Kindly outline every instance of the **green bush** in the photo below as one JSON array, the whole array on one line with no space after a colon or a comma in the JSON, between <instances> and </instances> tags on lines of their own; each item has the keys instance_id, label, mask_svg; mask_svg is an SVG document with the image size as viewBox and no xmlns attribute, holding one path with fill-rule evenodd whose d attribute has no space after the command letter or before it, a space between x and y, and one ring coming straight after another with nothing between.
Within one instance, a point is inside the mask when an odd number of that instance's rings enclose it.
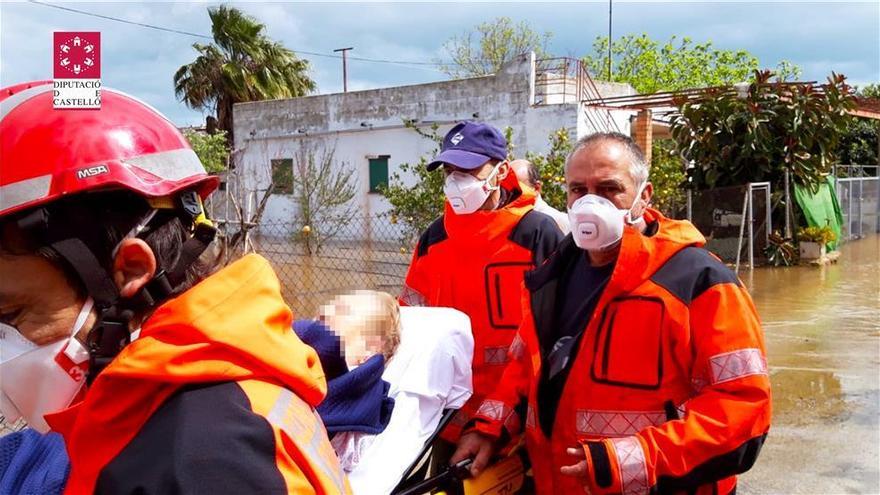
<instances>
[{"instance_id":1,"label":"green bush","mask_svg":"<svg viewBox=\"0 0 880 495\"><path fill-rule=\"evenodd\" d=\"M428 155L422 156L417 163L401 163L399 172L392 173L388 184L379 189L391 205L391 223L396 224L401 221L404 226L404 233L400 243L408 247L414 244L422 232L429 226L431 222L443 214L445 200L443 189L445 178L443 173L436 170L431 172L427 171L427 164L439 153L443 137L438 134L438 125L434 124L428 131L418 128L413 121L404 121L406 126L423 137L435 142L435 149ZM406 186L400 173L416 175L413 186Z\"/></svg>"},{"instance_id":2,"label":"green bush","mask_svg":"<svg viewBox=\"0 0 880 495\"><path fill-rule=\"evenodd\" d=\"M652 205L667 216L679 216L686 204L686 172L679 154L675 148L675 144L672 140L664 139L654 141L652 145L652 151L651 168L649 177L654 189Z\"/></svg>"},{"instance_id":3,"label":"green bush","mask_svg":"<svg viewBox=\"0 0 880 495\"><path fill-rule=\"evenodd\" d=\"M541 177L542 186L541 197L551 206L561 211L567 211L567 194L564 177L564 167L566 158L573 145L566 129L562 128L551 133L548 138L550 146L549 152L545 154L534 153L528 152L525 157L535 165Z\"/></svg>"},{"instance_id":4,"label":"green bush","mask_svg":"<svg viewBox=\"0 0 880 495\"><path fill-rule=\"evenodd\" d=\"M225 131L218 131L212 134L191 130L185 130L184 134L196 154L199 158L208 173L216 174L226 170L229 153Z\"/></svg>"}]
</instances>

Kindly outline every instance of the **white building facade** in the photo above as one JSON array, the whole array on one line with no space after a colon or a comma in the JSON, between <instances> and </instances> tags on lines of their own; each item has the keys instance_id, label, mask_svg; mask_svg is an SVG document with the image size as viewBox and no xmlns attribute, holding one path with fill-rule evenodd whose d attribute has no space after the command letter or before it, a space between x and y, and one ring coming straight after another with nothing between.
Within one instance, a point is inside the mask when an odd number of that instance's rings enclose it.
<instances>
[{"instance_id":1,"label":"white building facade","mask_svg":"<svg viewBox=\"0 0 880 495\"><path fill-rule=\"evenodd\" d=\"M524 54L508 64L497 75L391 88L236 104L234 108L235 161L237 174L244 190L251 191L252 197L243 201L246 209L251 208L269 183L273 168L289 167L303 149L319 153L334 149L337 166L354 170L358 189L354 201L363 217L375 217L389 211L391 205L375 189L399 169L401 163L417 163L419 158L433 152L437 144L405 126L408 121L428 132L436 124L441 135L458 122L465 120L483 121L502 129L511 127L514 154L522 158L528 151L540 153L548 150L550 133L566 128L573 139L599 131L614 129L629 135L632 111L602 110L585 106L581 101L591 98L590 90L606 97L635 94L633 88L625 84L586 81L572 75L568 65L536 61L533 54ZM263 217L264 222L288 224L291 232L301 228L292 222L296 207L290 195L276 194L269 199ZM404 174L400 178L410 186L415 178ZM349 235L363 231L363 225L354 225Z\"/></svg>"}]
</instances>

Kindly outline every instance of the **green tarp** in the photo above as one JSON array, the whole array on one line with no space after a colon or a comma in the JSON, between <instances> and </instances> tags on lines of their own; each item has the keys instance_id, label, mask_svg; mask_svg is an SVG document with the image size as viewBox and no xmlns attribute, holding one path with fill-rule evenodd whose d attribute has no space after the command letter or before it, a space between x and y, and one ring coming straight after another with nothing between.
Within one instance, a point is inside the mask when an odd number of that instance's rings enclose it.
<instances>
[{"instance_id":1,"label":"green tarp","mask_svg":"<svg viewBox=\"0 0 880 495\"><path fill-rule=\"evenodd\" d=\"M805 216L808 226L822 227L828 225L836 234L838 240L828 243L827 248L834 251L842 238L842 229L843 219L841 210L835 190L835 182L833 176L828 176L826 183L821 184L815 195L807 188L798 185L794 185L795 199Z\"/></svg>"}]
</instances>

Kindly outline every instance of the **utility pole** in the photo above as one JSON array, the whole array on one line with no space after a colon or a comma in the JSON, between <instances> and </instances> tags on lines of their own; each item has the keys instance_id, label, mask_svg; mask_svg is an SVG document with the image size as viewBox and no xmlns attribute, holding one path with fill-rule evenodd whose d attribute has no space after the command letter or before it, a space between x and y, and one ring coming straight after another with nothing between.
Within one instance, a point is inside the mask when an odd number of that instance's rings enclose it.
<instances>
[{"instance_id":1,"label":"utility pole","mask_svg":"<svg viewBox=\"0 0 880 495\"><path fill-rule=\"evenodd\" d=\"M612 1L614 0L609 0L608 37L608 45L607 68L607 81L610 82L612 81Z\"/></svg>"},{"instance_id":2,"label":"utility pole","mask_svg":"<svg viewBox=\"0 0 880 495\"><path fill-rule=\"evenodd\" d=\"M352 50L354 47L346 47L348 48L343 48L332 50L335 52L342 52L343 70L343 92L347 92L347 51Z\"/></svg>"}]
</instances>

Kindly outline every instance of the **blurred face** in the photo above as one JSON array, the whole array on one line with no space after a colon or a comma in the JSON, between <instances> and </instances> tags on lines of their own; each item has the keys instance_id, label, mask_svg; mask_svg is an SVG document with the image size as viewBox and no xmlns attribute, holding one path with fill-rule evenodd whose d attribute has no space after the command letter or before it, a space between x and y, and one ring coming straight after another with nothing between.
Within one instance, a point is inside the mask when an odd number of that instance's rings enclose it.
<instances>
[{"instance_id":1,"label":"blurred face","mask_svg":"<svg viewBox=\"0 0 880 495\"><path fill-rule=\"evenodd\" d=\"M373 322L372 314L368 311L364 311L351 301L347 301L345 297L340 297L332 304L324 306L321 310L320 319L333 331L338 335L342 343L346 362L350 367L359 365L382 350L383 338L378 326Z\"/></svg>"},{"instance_id":2,"label":"blurred face","mask_svg":"<svg viewBox=\"0 0 880 495\"><path fill-rule=\"evenodd\" d=\"M630 172L631 157L627 149L622 145L613 141L600 141L588 147L580 150L569 163L565 171L567 191L567 205L569 209L575 201L586 194L592 194L604 197L613 203L620 209L629 209L633 204L640 184L636 184ZM642 191L641 199L632 210L634 219L640 217L651 197L653 190L649 182Z\"/></svg>"},{"instance_id":3,"label":"blurred face","mask_svg":"<svg viewBox=\"0 0 880 495\"><path fill-rule=\"evenodd\" d=\"M38 345L45 345L69 337L77 317L84 303L84 299L70 282L64 271L45 258L33 255L18 255L0 254L0 305L0 321L16 328L25 338ZM91 328L92 319L85 326Z\"/></svg>"}]
</instances>

